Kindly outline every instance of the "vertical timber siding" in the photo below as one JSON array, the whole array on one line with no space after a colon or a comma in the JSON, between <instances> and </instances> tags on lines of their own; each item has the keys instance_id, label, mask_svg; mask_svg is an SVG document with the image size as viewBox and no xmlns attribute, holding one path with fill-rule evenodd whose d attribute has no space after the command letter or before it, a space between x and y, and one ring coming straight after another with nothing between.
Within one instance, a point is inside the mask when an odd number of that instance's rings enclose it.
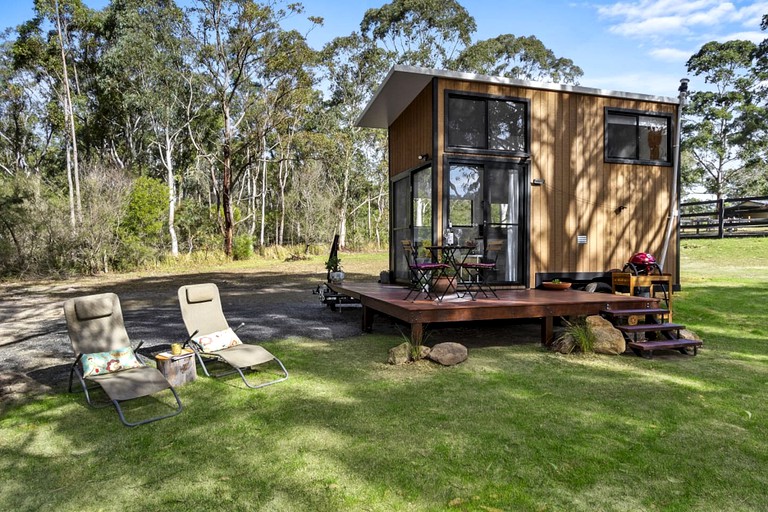
<instances>
[{"instance_id":1,"label":"vertical timber siding","mask_svg":"<svg viewBox=\"0 0 768 512\"><path fill-rule=\"evenodd\" d=\"M485 83L440 79L437 88L437 155L432 155L439 199L442 195L444 143L445 89L530 99L530 178L546 180L544 186L530 188L529 218L530 222L530 286L534 286L536 273L602 272L622 267L635 252L649 252L657 256L661 253L669 210L670 193L674 176L672 167L605 163L604 158L604 107L612 107L671 114L675 123L676 105L670 104ZM390 171L392 175L419 166L417 155L431 152L432 87L428 86L390 127ZM667 271L673 271L677 248L673 238L667 257ZM577 235L587 235L588 244L577 245ZM442 229L442 218L436 219L438 234Z\"/></svg>"},{"instance_id":2,"label":"vertical timber siding","mask_svg":"<svg viewBox=\"0 0 768 512\"><path fill-rule=\"evenodd\" d=\"M433 101L432 86L431 82L389 127L390 169L390 179L398 174L415 168L425 164L417 156L428 153L434 162L434 157L432 147L432 121Z\"/></svg>"}]
</instances>

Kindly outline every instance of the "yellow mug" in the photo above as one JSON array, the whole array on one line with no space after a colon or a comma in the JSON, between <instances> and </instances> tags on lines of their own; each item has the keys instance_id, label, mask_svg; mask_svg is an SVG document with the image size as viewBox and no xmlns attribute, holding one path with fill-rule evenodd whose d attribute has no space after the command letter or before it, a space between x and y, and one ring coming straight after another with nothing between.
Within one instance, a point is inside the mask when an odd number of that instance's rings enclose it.
<instances>
[{"instance_id":1,"label":"yellow mug","mask_svg":"<svg viewBox=\"0 0 768 512\"><path fill-rule=\"evenodd\" d=\"M171 353L174 355L180 355L182 352L182 345L179 343L172 343L171 346Z\"/></svg>"}]
</instances>

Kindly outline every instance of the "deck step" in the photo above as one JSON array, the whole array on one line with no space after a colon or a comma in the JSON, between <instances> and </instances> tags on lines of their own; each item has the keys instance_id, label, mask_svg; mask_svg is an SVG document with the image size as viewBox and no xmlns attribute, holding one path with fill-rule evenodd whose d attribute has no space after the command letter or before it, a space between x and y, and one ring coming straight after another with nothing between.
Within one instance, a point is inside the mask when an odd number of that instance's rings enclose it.
<instances>
[{"instance_id":1,"label":"deck step","mask_svg":"<svg viewBox=\"0 0 768 512\"><path fill-rule=\"evenodd\" d=\"M684 329L686 325L671 323L658 323L660 324L648 323L650 324L626 325L618 325L614 327L619 330L626 333L651 332L664 332Z\"/></svg>"},{"instance_id":2,"label":"deck step","mask_svg":"<svg viewBox=\"0 0 768 512\"><path fill-rule=\"evenodd\" d=\"M626 345L638 355L648 357L652 357L654 350L677 350L685 354L688 348L694 348L693 356L697 355L698 348L702 346L703 342L699 340L679 339L665 339L667 340L636 342L630 342Z\"/></svg>"},{"instance_id":3,"label":"deck step","mask_svg":"<svg viewBox=\"0 0 768 512\"><path fill-rule=\"evenodd\" d=\"M601 314L614 318L643 315L670 315L670 310L663 308L638 308L636 309L602 309Z\"/></svg>"}]
</instances>

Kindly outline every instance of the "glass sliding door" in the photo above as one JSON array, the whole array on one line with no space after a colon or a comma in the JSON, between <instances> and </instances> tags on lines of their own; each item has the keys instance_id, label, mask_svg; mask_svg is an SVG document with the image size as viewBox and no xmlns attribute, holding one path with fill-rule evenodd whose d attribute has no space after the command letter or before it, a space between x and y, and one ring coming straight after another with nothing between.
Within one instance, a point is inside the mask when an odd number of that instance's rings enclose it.
<instances>
[{"instance_id":1,"label":"glass sliding door","mask_svg":"<svg viewBox=\"0 0 768 512\"><path fill-rule=\"evenodd\" d=\"M525 211L525 169L522 165L485 161L466 163L448 163L448 217L461 244L474 240L479 250L486 246L489 240L502 240L504 249L498 256L496 275L490 278L496 282L508 284L526 284L524 252L527 241L527 235Z\"/></svg>"},{"instance_id":2,"label":"glass sliding door","mask_svg":"<svg viewBox=\"0 0 768 512\"><path fill-rule=\"evenodd\" d=\"M496 281L515 284L523 284L522 273L521 248L523 244L521 224L523 219L521 208L521 174L519 166L494 164L486 167L486 239L499 239L504 241L502 254L498 256Z\"/></svg>"},{"instance_id":3,"label":"glass sliding door","mask_svg":"<svg viewBox=\"0 0 768 512\"><path fill-rule=\"evenodd\" d=\"M393 268L396 281L409 281L409 270L407 266L401 242L401 240L412 239L410 222L411 214L411 188L410 179L406 177L392 183L392 209L391 213L393 228L393 235L391 241L391 247L393 262Z\"/></svg>"},{"instance_id":4,"label":"glass sliding door","mask_svg":"<svg viewBox=\"0 0 768 512\"><path fill-rule=\"evenodd\" d=\"M392 215L393 233L392 242L393 268L397 282L409 282L410 274L402 247L401 240L411 240L416 248L432 243L433 206L432 167L427 167L408 174L392 183Z\"/></svg>"},{"instance_id":5,"label":"glass sliding door","mask_svg":"<svg viewBox=\"0 0 768 512\"><path fill-rule=\"evenodd\" d=\"M432 168L428 167L412 173L412 215L413 237L414 247L418 248L432 243L432 220L433 212L432 189Z\"/></svg>"}]
</instances>

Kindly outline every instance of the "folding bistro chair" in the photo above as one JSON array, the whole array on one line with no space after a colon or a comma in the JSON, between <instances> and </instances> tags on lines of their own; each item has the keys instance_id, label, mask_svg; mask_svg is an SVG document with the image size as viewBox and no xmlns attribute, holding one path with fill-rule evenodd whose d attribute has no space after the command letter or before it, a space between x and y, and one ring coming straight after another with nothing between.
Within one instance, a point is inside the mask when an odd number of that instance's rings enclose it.
<instances>
[{"instance_id":1,"label":"folding bistro chair","mask_svg":"<svg viewBox=\"0 0 768 512\"><path fill-rule=\"evenodd\" d=\"M436 278L445 274L450 265L443 263L418 263L416 259L416 253L411 240L401 240L402 245L408 266L410 270L412 278L412 285L407 296L403 300L408 300L411 295L415 293L414 302L423 291L428 301L433 297L429 285L432 278ZM439 299L435 294L434 298Z\"/></svg>"},{"instance_id":2,"label":"folding bistro chair","mask_svg":"<svg viewBox=\"0 0 768 512\"><path fill-rule=\"evenodd\" d=\"M76 358L71 367L68 390L72 392L73 375L77 375L89 406L100 407L114 405L122 423L128 426L135 426L174 416L182 411L182 405L177 393L161 372L139 360L131 346L125 327L118 297L112 292L67 300L63 305L69 336ZM165 390L171 390L178 406L173 412L135 422L127 421L121 406L121 402L147 396ZM91 400L89 382L100 386L110 399L108 403L96 403Z\"/></svg>"},{"instance_id":3,"label":"folding bistro chair","mask_svg":"<svg viewBox=\"0 0 768 512\"><path fill-rule=\"evenodd\" d=\"M218 288L214 283L181 286L178 291L178 295L182 316L189 335L187 342L192 348L199 360L206 376L215 377L238 373L247 387L255 389L287 380L288 373L281 361L260 345L244 344L229 326L223 314ZM274 380L257 384L249 382L242 370L275 361L282 370L283 376ZM230 366L231 370L211 375L206 363L218 361Z\"/></svg>"},{"instance_id":4,"label":"folding bistro chair","mask_svg":"<svg viewBox=\"0 0 768 512\"><path fill-rule=\"evenodd\" d=\"M469 274L469 278L467 282L467 290L473 300L481 291L487 299L489 296L488 292L498 299L498 296L488 280L488 274L496 270L498 256L503 248L503 240L495 239L497 240L489 240L483 258L477 262L465 262L460 265L462 269L466 270ZM477 290L473 295L470 286L476 286Z\"/></svg>"}]
</instances>

